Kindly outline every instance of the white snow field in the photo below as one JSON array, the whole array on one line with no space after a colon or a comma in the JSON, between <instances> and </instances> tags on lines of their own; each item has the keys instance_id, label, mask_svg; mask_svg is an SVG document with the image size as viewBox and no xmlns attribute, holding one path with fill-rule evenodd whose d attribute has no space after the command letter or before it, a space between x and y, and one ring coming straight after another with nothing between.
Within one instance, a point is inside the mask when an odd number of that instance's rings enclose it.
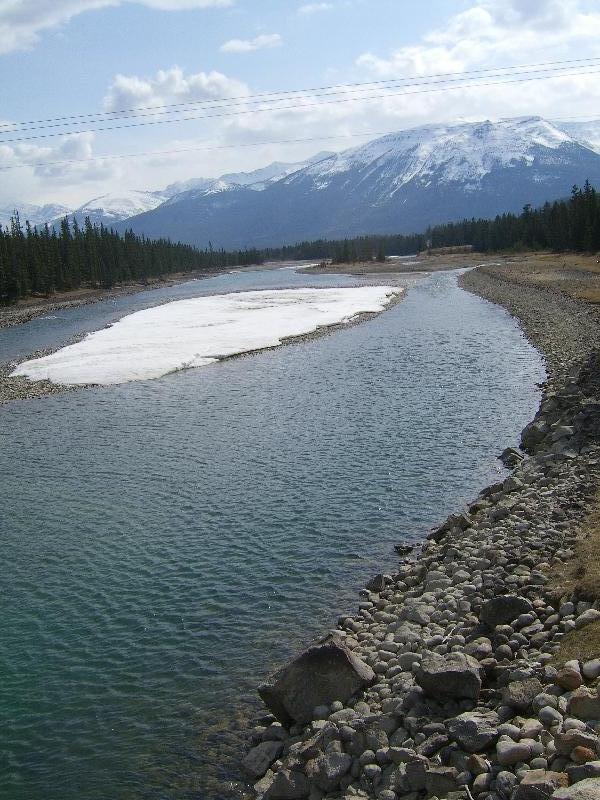
<instances>
[{"instance_id":1,"label":"white snow field","mask_svg":"<svg viewBox=\"0 0 600 800\"><path fill-rule=\"evenodd\" d=\"M312 333L319 327L351 322L359 314L381 312L403 289L390 286L364 286L357 288L295 289L242 292L177 301L131 314L104 329L87 335L81 342L67 346L50 355L21 363L11 374L35 381L46 379L59 385L114 384L157 378L178 370L207 365L225 357L279 345L284 338Z\"/></svg>"}]
</instances>

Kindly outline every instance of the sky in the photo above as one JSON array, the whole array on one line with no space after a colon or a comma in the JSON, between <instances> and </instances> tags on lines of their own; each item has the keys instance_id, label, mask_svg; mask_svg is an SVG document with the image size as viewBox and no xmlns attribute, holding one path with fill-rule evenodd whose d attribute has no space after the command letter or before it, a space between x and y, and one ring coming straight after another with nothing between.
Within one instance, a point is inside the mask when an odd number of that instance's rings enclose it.
<instances>
[{"instance_id":1,"label":"sky","mask_svg":"<svg viewBox=\"0 0 600 800\"><path fill-rule=\"evenodd\" d=\"M97 196L132 189L160 190L172 183L260 167L275 160L295 162L319 152L356 146L381 133L427 124L533 115L556 119L600 117L600 74L573 63L568 69L574 74L527 82L463 86L449 90L446 84L422 86L436 76L450 73L472 78L477 70L600 57L600 0L333 0L309 2L302 0L0 0L0 204L54 202L73 208ZM413 84L401 91L395 80ZM376 82L369 87L339 86Z\"/></svg>"}]
</instances>

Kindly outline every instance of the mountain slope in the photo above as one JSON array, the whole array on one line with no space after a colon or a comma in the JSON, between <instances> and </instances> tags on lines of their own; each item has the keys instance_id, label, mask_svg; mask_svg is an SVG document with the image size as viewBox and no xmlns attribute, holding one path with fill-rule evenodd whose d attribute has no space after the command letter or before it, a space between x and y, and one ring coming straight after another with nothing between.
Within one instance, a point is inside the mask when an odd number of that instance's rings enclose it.
<instances>
[{"instance_id":1,"label":"mountain slope","mask_svg":"<svg viewBox=\"0 0 600 800\"><path fill-rule=\"evenodd\" d=\"M41 226L65 215L71 213L72 209L56 204L47 204L42 206L26 203L16 203L16 204L0 207L0 227L6 227L10 226L10 221L16 209L18 211L23 227L28 220L32 227L37 226Z\"/></svg>"},{"instance_id":2,"label":"mountain slope","mask_svg":"<svg viewBox=\"0 0 600 800\"><path fill-rule=\"evenodd\" d=\"M97 224L103 224L108 227L112 227L116 223L149 211L153 210L167 199L166 195L160 192L133 190L126 190L122 192L103 195L91 200L73 211L69 216L76 219L79 225L83 225L87 216L91 222Z\"/></svg>"},{"instance_id":3,"label":"mountain slope","mask_svg":"<svg viewBox=\"0 0 600 800\"><path fill-rule=\"evenodd\" d=\"M600 184L600 154L559 127L541 118L521 118L496 122L470 123L452 126L432 125L392 134L338 154L328 155L254 191L251 185L185 192L153 210L127 221L126 226L149 236L165 236L205 247L209 240L216 246L233 247L274 245L317 237L336 238L364 233L407 232L424 229L427 225L474 216L493 216L504 211L519 211L526 202L536 205L568 194L573 183L583 183L586 178Z\"/></svg>"}]
</instances>

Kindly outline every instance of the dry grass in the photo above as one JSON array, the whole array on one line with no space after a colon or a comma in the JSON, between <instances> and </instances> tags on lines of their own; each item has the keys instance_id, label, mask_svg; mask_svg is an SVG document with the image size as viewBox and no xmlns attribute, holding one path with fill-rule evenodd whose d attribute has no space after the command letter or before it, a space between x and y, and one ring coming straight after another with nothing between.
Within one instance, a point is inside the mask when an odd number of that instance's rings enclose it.
<instances>
[{"instance_id":1,"label":"dry grass","mask_svg":"<svg viewBox=\"0 0 600 800\"><path fill-rule=\"evenodd\" d=\"M499 264L481 268L487 274L503 278L515 284L532 287L553 288L572 298L594 304L600 303L600 264L597 255L567 254L544 253L540 253L498 257Z\"/></svg>"},{"instance_id":2,"label":"dry grass","mask_svg":"<svg viewBox=\"0 0 600 800\"><path fill-rule=\"evenodd\" d=\"M551 575L557 591L562 595L574 593L578 599L593 602L600 599L600 492L591 506L588 514L581 524L579 539L574 549L573 558L567 563L554 570Z\"/></svg>"},{"instance_id":3,"label":"dry grass","mask_svg":"<svg viewBox=\"0 0 600 800\"><path fill-rule=\"evenodd\" d=\"M567 563L551 571L550 576L557 597L574 594L577 599L591 602L600 599L600 492L580 528L580 537L574 549L573 558ZM561 642L561 647L552 660L554 664L561 664L568 660L577 659L584 661L600 657L600 621L589 624L582 629L569 632Z\"/></svg>"},{"instance_id":4,"label":"dry grass","mask_svg":"<svg viewBox=\"0 0 600 800\"><path fill-rule=\"evenodd\" d=\"M551 662L555 665L563 665L566 661L578 659L583 662L600 657L600 621L590 623L590 624L579 630L574 630L568 633L561 642L560 650L554 655Z\"/></svg>"}]
</instances>

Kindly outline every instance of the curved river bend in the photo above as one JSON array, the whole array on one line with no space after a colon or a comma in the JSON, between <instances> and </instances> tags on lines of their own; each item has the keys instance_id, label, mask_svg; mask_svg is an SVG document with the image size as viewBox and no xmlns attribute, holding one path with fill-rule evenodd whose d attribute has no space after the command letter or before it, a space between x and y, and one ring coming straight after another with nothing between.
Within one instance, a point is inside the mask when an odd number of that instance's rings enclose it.
<instances>
[{"instance_id":1,"label":"curved river bend","mask_svg":"<svg viewBox=\"0 0 600 800\"><path fill-rule=\"evenodd\" d=\"M214 782L228 774L227 754L237 746L227 727L237 710L252 706L256 684L269 669L356 606L356 591L375 571L394 569L393 544L419 539L427 529L503 473L495 456L504 446L517 444L520 430L535 412L544 371L540 359L507 313L457 288L455 273L438 273L415 283L402 302L374 319L324 337L148 382L64 394L0 407L0 452L2 540L0 674L0 794L12 800L216 800L223 796ZM0 333L2 359L25 356L37 348L65 343L74 333L96 329L130 311L165 300L237 289L347 285L357 282L342 276L307 276L286 271L256 272L225 276L75 309Z\"/></svg>"}]
</instances>

